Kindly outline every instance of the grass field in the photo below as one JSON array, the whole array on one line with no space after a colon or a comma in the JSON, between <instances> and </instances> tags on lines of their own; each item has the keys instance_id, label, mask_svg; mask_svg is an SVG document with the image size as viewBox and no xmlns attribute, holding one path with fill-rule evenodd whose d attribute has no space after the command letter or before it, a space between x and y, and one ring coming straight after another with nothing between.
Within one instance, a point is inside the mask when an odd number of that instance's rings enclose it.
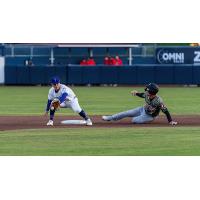
<instances>
[{"instance_id":1,"label":"grass field","mask_svg":"<svg viewBox=\"0 0 200 200\"><path fill-rule=\"evenodd\" d=\"M56 129L51 130L47 129L11 131L0 131L0 155L200 155L200 127L180 127L158 128L146 128L96 128ZM72 87L79 98L80 105L91 115L95 115L110 114L143 105L143 99L131 96L130 91L134 88L130 87ZM47 99L48 87L1 87L1 94L0 115L39 115L43 114ZM200 92L199 88L178 87L174 88L169 88L163 87L159 94L164 100L172 115L186 115L199 114L200 107L199 100ZM68 109L63 109L60 114L73 115L73 112ZM139 91L143 91L143 88L134 87Z\"/></svg>"},{"instance_id":2,"label":"grass field","mask_svg":"<svg viewBox=\"0 0 200 200\"><path fill-rule=\"evenodd\" d=\"M143 99L136 97L132 97L129 92L133 89L140 91L144 91L143 88L133 87L135 88L129 87L72 87L79 99L80 105L91 115L97 115L110 114L143 105L144 103ZM0 111L0 115L41 115L44 111L46 104L47 100L47 96L49 87L0 87L1 93L1 98ZM200 89L198 88L180 87L178 88L162 88L159 94L161 96L171 112L174 114L182 115L183 114L200 114L200 103L199 105ZM70 110L62 110L59 114L71 115L74 113Z\"/></svg>"},{"instance_id":3,"label":"grass field","mask_svg":"<svg viewBox=\"0 0 200 200\"><path fill-rule=\"evenodd\" d=\"M0 134L0 154L3 155L200 155L200 128L175 128L171 127L169 128L125 128L106 129L104 128L95 130L90 128L84 129L76 128L78 129L59 129L55 131L55 129L51 130L43 129L45 130L32 130L14 131L10 132L6 131Z\"/></svg>"}]
</instances>

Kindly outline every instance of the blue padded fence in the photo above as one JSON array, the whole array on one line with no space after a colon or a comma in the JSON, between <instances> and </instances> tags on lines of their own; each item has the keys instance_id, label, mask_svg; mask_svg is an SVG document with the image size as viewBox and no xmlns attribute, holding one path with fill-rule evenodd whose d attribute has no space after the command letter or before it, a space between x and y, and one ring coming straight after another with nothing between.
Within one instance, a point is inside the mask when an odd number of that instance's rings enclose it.
<instances>
[{"instance_id":1,"label":"blue padded fence","mask_svg":"<svg viewBox=\"0 0 200 200\"><path fill-rule=\"evenodd\" d=\"M122 84L126 85L131 84L146 84L150 82L154 82L160 84L200 84L200 66L190 65L145 65L123 66L118 67L116 66L61 66L35 66L31 67L21 66L23 67L15 66L5 66L5 85L25 85L48 84L51 77L56 75L60 77L63 83L68 84L78 84L82 85L87 84Z\"/></svg>"}]
</instances>

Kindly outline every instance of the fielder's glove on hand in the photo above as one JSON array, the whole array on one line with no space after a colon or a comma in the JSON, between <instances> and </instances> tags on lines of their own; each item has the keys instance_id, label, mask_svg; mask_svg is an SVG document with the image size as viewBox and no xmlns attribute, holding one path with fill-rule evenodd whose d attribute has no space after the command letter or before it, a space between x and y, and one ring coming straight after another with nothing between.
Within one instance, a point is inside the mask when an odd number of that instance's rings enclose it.
<instances>
[{"instance_id":1,"label":"fielder's glove on hand","mask_svg":"<svg viewBox=\"0 0 200 200\"><path fill-rule=\"evenodd\" d=\"M177 122L173 121L172 121L168 124L174 125L172 126L179 124Z\"/></svg>"},{"instance_id":2,"label":"fielder's glove on hand","mask_svg":"<svg viewBox=\"0 0 200 200\"><path fill-rule=\"evenodd\" d=\"M60 100L56 98L52 101L50 109L52 110L56 110L60 108Z\"/></svg>"}]
</instances>

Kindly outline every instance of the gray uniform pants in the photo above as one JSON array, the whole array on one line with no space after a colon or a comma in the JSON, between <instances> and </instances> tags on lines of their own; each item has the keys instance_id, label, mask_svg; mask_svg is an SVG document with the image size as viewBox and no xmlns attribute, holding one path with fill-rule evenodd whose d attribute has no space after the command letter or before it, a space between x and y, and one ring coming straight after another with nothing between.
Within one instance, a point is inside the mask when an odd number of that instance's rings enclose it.
<instances>
[{"instance_id":1,"label":"gray uniform pants","mask_svg":"<svg viewBox=\"0 0 200 200\"><path fill-rule=\"evenodd\" d=\"M116 120L115 121L128 117L133 117L132 120L133 123L139 123L137 124L149 122L155 120L153 119L155 118L150 115L146 114L145 109L144 111L144 107L140 107L130 110L115 114L111 116L112 120Z\"/></svg>"}]
</instances>

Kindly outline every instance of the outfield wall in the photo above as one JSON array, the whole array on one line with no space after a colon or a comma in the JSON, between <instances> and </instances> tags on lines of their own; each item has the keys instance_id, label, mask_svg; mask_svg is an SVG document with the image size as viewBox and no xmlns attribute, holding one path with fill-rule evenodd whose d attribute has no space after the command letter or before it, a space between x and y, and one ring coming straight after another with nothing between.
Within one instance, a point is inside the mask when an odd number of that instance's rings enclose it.
<instances>
[{"instance_id":1,"label":"outfield wall","mask_svg":"<svg viewBox=\"0 0 200 200\"><path fill-rule=\"evenodd\" d=\"M122 84L126 85L131 84L145 84L150 82L154 82L160 84L200 84L200 65L140 65L115 67L113 66L59 66L35 66L31 67L23 66L5 66L5 85L27 85L48 84L51 77L56 75L60 77L63 83L68 84L78 84L82 85L87 84Z\"/></svg>"}]
</instances>

